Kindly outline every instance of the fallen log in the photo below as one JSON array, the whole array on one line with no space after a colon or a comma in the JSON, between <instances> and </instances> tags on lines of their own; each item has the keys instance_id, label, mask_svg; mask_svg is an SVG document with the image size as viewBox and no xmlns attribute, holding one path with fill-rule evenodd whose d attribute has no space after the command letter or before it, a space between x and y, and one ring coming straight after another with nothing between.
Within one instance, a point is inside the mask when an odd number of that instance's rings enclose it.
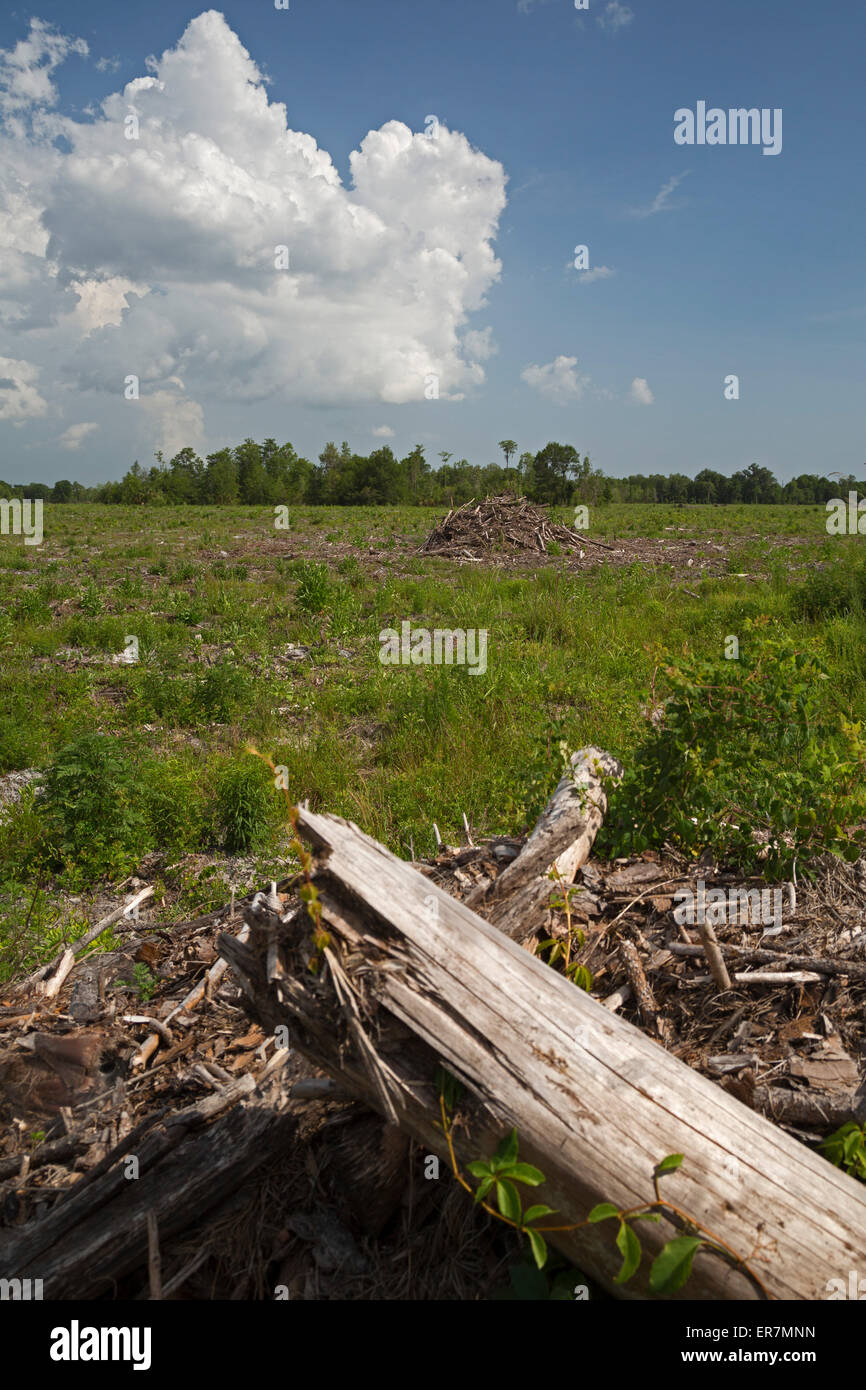
<instances>
[{"instance_id":1,"label":"fallen log","mask_svg":"<svg viewBox=\"0 0 866 1390\"><path fill-rule=\"evenodd\" d=\"M553 868L564 885L571 884L579 868L587 860L607 809L606 780L621 777L622 767L618 761L598 748L590 746L571 754L569 770L561 779L521 852L502 872L488 891L481 890L469 895L467 903L514 940L523 940L546 922L549 899L562 894L555 881L551 881L550 873Z\"/></svg>"},{"instance_id":2,"label":"fallen log","mask_svg":"<svg viewBox=\"0 0 866 1390\"><path fill-rule=\"evenodd\" d=\"M250 943L223 934L217 945L240 979L251 1012L267 1030L290 1024L293 1046L334 1077L347 1092L378 1109L431 1152L447 1157L436 1066L443 1065L466 1088L456 1110L453 1140L459 1163L490 1156L503 1136L517 1127L521 1159L536 1164L546 1176L531 1197L556 1211L539 1228L582 1224L598 1202L629 1210L652 1200L652 1169L668 1153L684 1154L683 1167L663 1181L662 1194L740 1256L760 1282L715 1254L699 1251L681 1299L821 1299L832 1280L859 1266L866 1241L866 1193L862 1186L672 1056L346 821L299 810L299 828L317 850L314 875L327 942L310 971L310 920L296 913L286 922L260 897L245 908ZM548 1239L609 1290L630 1297L655 1297L647 1282L650 1257L683 1228L680 1216L639 1226L646 1254L635 1277L622 1289L614 1283L620 1264L613 1222L550 1232ZM538 866L548 852L536 841Z\"/></svg>"},{"instance_id":3,"label":"fallen log","mask_svg":"<svg viewBox=\"0 0 866 1390\"><path fill-rule=\"evenodd\" d=\"M297 1140L297 1116L290 1109L278 1110L254 1095L255 1083L247 1074L219 1093L173 1115L154 1114L113 1150L94 1172L87 1175L42 1219L0 1236L0 1274L4 1278L41 1278L46 1299L91 1299L110 1296L116 1282L146 1262L148 1255L148 1216L157 1219L161 1240L188 1229L223 1202L263 1163L278 1157ZM138 1168L137 1180L131 1180L124 1157L134 1145ZM219 1123L209 1123L227 1109Z\"/></svg>"}]
</instances>

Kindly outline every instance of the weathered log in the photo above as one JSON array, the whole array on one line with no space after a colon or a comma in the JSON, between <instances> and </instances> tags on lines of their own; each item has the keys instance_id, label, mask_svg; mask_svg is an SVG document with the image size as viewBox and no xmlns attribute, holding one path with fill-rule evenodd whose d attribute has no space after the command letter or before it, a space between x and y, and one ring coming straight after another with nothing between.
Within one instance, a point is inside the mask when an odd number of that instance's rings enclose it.
<instances>
[{"instance_id":1,"label":"weathered log","mask_svg":"<svg viewBox=\"0 0 866 1390\"><path fill-rule=\"evenodd\" d=\"M264 1162L269 1161L289 1148L297 1136L297 1115L251 1099L256 1084L248 1074L223 1091L176 1115L149 1117L157 1122L135 1147L139 1177L128 1181L123 1156L129 1151L131 1135L103 1160L100 1174L87 1175L43 1218L0 1236L0 1277L42 1278L45 1299L90 1299L110 1295L115 1282L148 1261L148 1215L156 1219L163 1242L194 1224L223 1201ZM230 1106L230 1112L207 1128L202 1127Z\"/></svg>"},{"instance_id":2,"label":"weathered log","mask_svg":"<svg viewBox=\"0 0 866 1390\"><path fill-rule=\"evenodd\" d=\"M564 885L572 883L579 867L586 862L607 808L604 779L621 777L622 767L618 761L598 748L589 746L571 755L569 772L563 776L520 854L498 877L488 892L475 892L466 901L514 940L520 940L545 923L548 903L559 891L549 875L554 866Z\"/></svg>"},{"instance_id":3,"label":"weathered log","mask_svg":"<svg viewBox=\"0 0 866 1390\"><path fill-rule=\"evenodd\" d=\"M318 972L310 971L311 936L300 916L285 924L260 899L244 911L252 932L249 946L223 935L218 946L238 974L253 1013L267 1030L290 1023L293 1046L338 1079L342 1088L381 1111L433 1153L448 1154L440 1119L436 1066L442 1063L464 1086L453 1137L460 1163L490 1155L504 1134L517 1127L521 1157L541 1168L547 1179L530 1197L556 1209L539 1227L585 1222L591 1207L604 1200L626 1210L650 1200L654 1164L671 1152L686 1155L681 1170L662 1180L662 1193L745 1259L773 1298L810 1300L825 1297L828 1281L858 1267L866 1241L866 1190L706 1078L697 1074L346 821L301 810L299 825L317 849L315 879L329 942ZM551 1233L548 1239L603 1285L628 1297L650 1297L647 1257L633 1280L621 1289L613 1284L620 1262L611 1222ZM761 1297L757 1285L718 1256L700 1251L681 1297L706 1300ZM678 1229L668 1218L640 1227L646 1253L653 1256ZM279 973L268 980L268 947L278 937Z\"/></svg>"}]
</instances>

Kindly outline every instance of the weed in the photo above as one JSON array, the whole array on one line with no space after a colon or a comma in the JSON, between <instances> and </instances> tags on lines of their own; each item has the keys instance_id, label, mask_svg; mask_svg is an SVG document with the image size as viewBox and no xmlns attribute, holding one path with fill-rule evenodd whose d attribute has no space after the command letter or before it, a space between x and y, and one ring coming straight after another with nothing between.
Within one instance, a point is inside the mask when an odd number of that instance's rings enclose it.
<instances>
[{"instance_id":1,"label":"weed","mask_svg":"<svg viewBox=\"0 0 866 1390\"><path fill-rule=\"evenodd\" d=\"M837 1167L841 1167L852 1176L866 1182L866 1126L849 1121L822 1141L821 1150L824 1156Z\"/></svg>"},{"instance_id":2,"label":"weed","mask_svg":"<svg viewBox=\"0 0 866 1390\"><path fill-rule=\"evenodd\" d=\"M241 853L262 846L273 831L274 819L271 783L261 767L250 763L248 759L238 757L228 761L219 769L216 779L217 821L225 848L230 853Z\"/></svg>"},{"instance_id":3,"label":"weed","mask_svg":"<svg viewBox=\"0 0 866 1390\"><path fill-rule=\"evenodd\" d=\"M326 565L310 561L301 561L298 567L299 578L295 596L295 604L302 613L317 614L323 612L327 606L331 591L331 582L329 572Z\"/></svg>"},{"instance_id":4,"label":"weed","mask_svg":"<svg viewBox=\"0 0 866 1390\"><path fill-rule=\"evenodd\" d=\"M133 968L133 980L125 980L117 979L114 983L114 988L129 988L137 992L142 1003L147 1003L153 995L158 983L157 977L153 974L144 962L137 962Z\"/></svg>"}]
</instances>

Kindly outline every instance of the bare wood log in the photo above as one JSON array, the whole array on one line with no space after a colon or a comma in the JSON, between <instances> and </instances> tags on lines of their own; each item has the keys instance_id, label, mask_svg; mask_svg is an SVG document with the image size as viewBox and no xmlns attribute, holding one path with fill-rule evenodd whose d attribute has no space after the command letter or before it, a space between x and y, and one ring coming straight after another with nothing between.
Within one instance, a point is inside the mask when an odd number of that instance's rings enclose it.
<instances>
[{"instance_id":1,"label":"bare wood log","mask_svg":"<svg viewBox=\"0 0 866 1390\"><path fill-rule=\"evenodd\" d=\"M132 1014L122 1016L122 1021L132 1024L149 1024L157 1032L164 1043L168 1046L172 1045L173 1040L171 1032L162 1022L154 1017L147 1015L133 1015Z\"/></svg>"},{"instance_id":2,"label":"bare wood log","mask_svg":"<svg viewBox=\"0 0 866 1390\"><path fill-rule=\"evenodd\" d=\"M244 912L252 933L249 946L223 935L218 946L238 974L253 1012L267 1031L291 1021L292 1045L337 1079L344 1090L396 1119L429 1152L447 1153L438 1113L436 1066L442 1064L465 1086L453 1139L461 1163L490 1154L505 1132L517 1127L521 1155L541 1168L547 1181L532 1194L558 1212L541 1226L580 1223L600 1200L628 1209L647 1200L653 1166L669 1152L684 1153L686 1162L661 1191L751 1262L772 1297L817 1300L840 1270L855 1268L866 1241L866 1193L861 1186L711 1081L693 1071L350 824L301 809L300 828L318 849L315 876L332 957L340 961L339 990L328 966L309 972L310 937L299 921L286 927L281 943L285 974L271 983L266 979L266 944L275 924L260 902ZM650 1298L646 1261L624 1290L613 1285L620 1259L609 1227L585 1224L578 1230L553 1232L549 1240L613 1292ZM756 1285L717 1257L701 1251L680 1298L756 1298ZM666 1220L642 1230L645 1248L653 1256L677 1228ZM364 1032L364 1046L350 1032L346 1014Z\"/></svg>"},{"instance_id":3,"label":"bare wood log","mask_svg":"<svg viewBox=\"0 0 866 1390\"><path fill-rule=\"evenodd\" d=\"M826 1130L832 1130L857 1117L850 1098L842 1098L821 1092L814 1094L807 1091L786 1090L779 1086L758 1086L753 1089L751 1099L754 1107L777 1122Z\"/></svg>"},{"instance_id":4,"label":"bare wood log","mask_svg":"<svg viewBox=\"0 0 866 1390\"><path fill-rule=\"evenodd\" d=\"M53 1141L42 1143L28 1156L30 1170L49 1163L62 1162L74 1155L77 1149L83 1147L86 1142L81 1135L69 1134ZM17 1153L0 1159L0 1180L4 1180L20 1171L22 1158L21 1154Z\"/></svg>"},{"instance_id":5,"label":"bare wood log","mask_svg":"<svg viewBox=\"0 0 866 1390\"><path fill-rule=\"evenodd\" d=\"M603 750L590 746L572 754L570 770L560 781L520 854L501 873L486 896L483 890L469 895L468 905L483 909L486 918L506 934L518 941L545 923L548 903L557 890L548 875L554 867L566 886L573 881L578 869L587 859L607 808L604 778L621 776L622 765Z\"/></svg>"},{"instance_id":6,"label":"bare wood log","mask_svg":"<svg viewBox=\"0 0 866 1390\"><path fill-rule=\"evenodd\" d=\"M615 991L600 1001L605 1008L615 1012L619 1010L632 996L633 992L631 986L626 984Z\"/></svg>"},{"instance_id":7,"label":"bare wood log","mask_svg":"<svg viewBox=\"0 0 866 1390\"><path fill-rule=\"evenodd\" d=\"M758 984L774 986L781 986L796 984L826 983L823 976L815 972L807 971L757 971L753 972L735 972L733 979L736 984ZM711 975L697 975L689 978L685 983L690 984L706 983L715 977Z\"/></svg>"},{"instance_id":8,"label":"bare wood log","mask_svg":"<svg viewBox=\"0 0 866 1390\"><path fill-rule=\"evenodd\" d=\"M613 552L618 548L589 537L583 533L575 532L577 538L580 542L584 542Z\"/></svg>"},{"instance_id":9,"label":"bare wood log","mask_svg":"<svg viewBox=\"0 0 866 1390\"><path fill-rule=\"evenodd\" d=\"M38 993L43 994L46 1001L55 998L74 965L75 957L73 950L67 948L63 953L55 971L48 979L38 982L36 988Z\"/></svg>"}]
</instances>

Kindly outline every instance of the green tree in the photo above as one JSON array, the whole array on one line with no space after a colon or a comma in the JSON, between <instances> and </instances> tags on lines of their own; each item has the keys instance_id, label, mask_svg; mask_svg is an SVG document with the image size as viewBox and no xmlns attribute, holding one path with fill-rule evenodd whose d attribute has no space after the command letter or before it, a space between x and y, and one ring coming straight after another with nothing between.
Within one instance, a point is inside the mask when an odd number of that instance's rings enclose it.
<instances>
[{"instance_id":1,"label":"green tree","mask_svg":"<svg viewBox=\"0 0 866 1390\"><path fill-rule=\"evenodd\" d=\"M514 440L508 439L504 439L499 442L498 446L503 453L505 458L505 465L507 469L510 462L510 458L517 452L517 444Z\"/></svg>"},{"instance_id":2,"label":"green tree","mask_svg":"<svg viewBox=\"0 0 866 1390\"><path fill-rule=\"evenodd\" d=\"M250 505L262 504L268 502L268 481L263 464L261 447L249 437L243 444L235 448L234 455L237 464L240 499L242 503Z\"/></svg>"},{"instance_id":3,"label":"green tree","mask_svg":"<svg viewBox=\"0 0 866 1390\"><path fill-rule=\"evenodd\" d=\"M564 445L557 442L550 442L535 455L533 462L531 493L533 500L551 504L563 504L570 501L573 489L572 479L580 465L579 453L570 445Z\"/></svg>"},{"instance_id":4,"label":"green tree","mask_svg":"<svg viewBox=\"0 0 866 1390\"><path fill-rule=\"evenodd\" d=\"M208 456L202 487L202 497L205 502L218 505L229 505L237 503L239 499L239 486L238 467L231 448L224 448Z\"/></svg>"},{"instance_id":5,"label":"green tree","mask_svg":"<svg viewBox=\"0 0 866 1390\"><path fill-rule=\"evenodd\" d=\"M423 501L427 500L427 484L430 473L430 468L426 461L422 444L416 444L413 450L402 460L400 465L404 475L406 490L410 498L416 505Z\"/></svg>"}]
</instances>

